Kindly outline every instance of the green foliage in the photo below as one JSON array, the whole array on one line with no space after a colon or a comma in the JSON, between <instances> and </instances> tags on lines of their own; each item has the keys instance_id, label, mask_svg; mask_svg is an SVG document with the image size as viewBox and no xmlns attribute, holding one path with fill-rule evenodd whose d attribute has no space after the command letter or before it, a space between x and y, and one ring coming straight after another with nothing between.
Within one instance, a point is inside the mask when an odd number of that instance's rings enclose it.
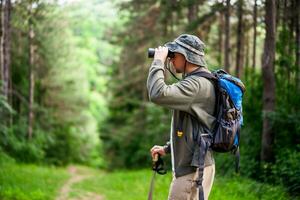
<instances>
[{"instance_id":1,"label":"green foliage","mask_svg":"<svg viewBox=\"0 0 300 200\"><path fill-rule=\"evenodd\" d=\"M292 81L288 84L282 79L288 77L283 75L280 68L276 74L277 85L276 95L277 93L277 106L276 111L267 116L270 118L275 131L274 151L276 159L274 163L260 163L260 150L261 142L262 120L262 87L261 74L253 72L253 71L249 69L250 78L244 81L247 88L243 104L244 122L244 126L242 127L240 151L241 155L240 161L241 169L240 173L243 175L254 178L263 182L267 182L273 184L283 184L289 191L293 195L299 195L299 159L299 129L300 131L299 105L300 97L296 88ZM216 164L217 172L226 175L230 175L234 174L234 156L215 153ZM284 67L280 65L278 68Z\"/></svg>"},{"instance_id":2,"label":"green foliage","mask_svg":"<svg viewBox=\"0 0 300 200\"><path fill-rule=\"evenodd\" d=\"M117 119L116 115L113 120L123 120L119 126L106 126L107 130L104 130L102 135L104 151L107 152L105 155L109 168L117 168L125 166L128 167L138 167L147 166L151 163L149 151L154 144L159 144L163 145L168 140L169 132L170 115L166 110L153 105L154 104L145 104L142 108L136 109L130 113L120 112ZM143 162L146 160L150 162Z\"/></svg>"},{"instance_id":3,"label":"green foliage","mask_svg":"<svg viewBox=\"0 0 300 200\"><path fill-rule=\"evenodd\" d=\"M5 114L3 113L9 114L13 114L14 112L13 108L7 103L7 100L3 97L4 96L0 94L0 110L1 114ZM0 84L1 87L3 85L1 84ZM1 116L2 118L2 115Z\"/></svg>"},{"instance_id":4,"label":"green foliage","mask_svg":"<svg viewBox=\"0 0 300 200\"><path fill-rule=\"evenodd\" d=\"M260 178L264 180L264 181L271 182L277 184L283 184L294 198L299 198L299 191L300 185L299 180L300 172L299 168L300 160L299 146L295 149L281 149L279 150L281 151L276 154L276 161L274 164L266 163L262 163L261 176Z\"/></svg>"},{"instance_id":5,"label":"green foliage","mask_svg":"<svg viewBox=\"0 0 300 200\"><path fill-rule=\"evenodd\" d=\"M7 200L53 200L63 183L69 176L64 169L56 168L52 168L32 165L18 164L14 162L12 158L9 157L0 150L0 165L1 169L0 174L0 199Z\"/></svg>"},{"instance_id":6,"label":"green foliage","mask_svg":"<svg viewBox=\"0 0 300 200\"><path fill-rule=\"evenodd\" d=\"M299 167L300 163L300 146L298 145L297 149L291 150L293 149L286 149L281 151L283 152L278 153L276 160L276 165L273 166L273 173L275 177L278 177L282 184L286 185L286 186L290 193L295 196L300 196L300 180L299 182L300 176L300 171Z\"/></svg>"},{"instance_id":7,"label":"green foliage","mask_svg":"<svg viewBox=\"0 0 300 200\"><path fill-rule=\"evenodd\" d=\"M1 166L5 164L14 164L15 162L15 160L11 157L6 154L3 150L4 149L0 148L0 164Z\"/></svg>"},{"instance_id":8,"label":"green foliage","mask_svg":"<svg viewBox=\"0 0 300 200\"><path fill-rule=\"evenodd\" d=\"M13 109L8 103L6 98L1 94L0 95L0 137L1 139L1 135L5 134L7 131L7 122L8 116L14 114L14 110ZM0 88L2 85L3 84L0 84Z\"/></svg>"},{"instance_id":9,"label":"green foliage","mask_svg":"<svg viewBox=\"0 0 300 200\"><path fill-rule=\"evenodd\" d=\"M29 162L42 162L61 165L71 162L78 162L100 167L103 162L101 158L101 143L99 139L99 131L98 127L102 124L107 113L105 96L107 80L106 75L106 67L117 57L111 58L117 50L104 39L107 33L105 27L115 19L113 11L107 2L99 1L88 2L80 1L69 4L61 5L54 2L42 2L22 1L13 3L12 25L14 29L12 36L12 64L11 71L13 87L12 103L11 107L16 111L11 124L1 122L1 145L6 152L20 161ZM33 138L29 142L27 133L28 127L28 93L29 89L28 72L29 54L25 52L29 49L28 34L29 19L31 20L35 34L33 44L36 49L34 53L35 61L34 65L35 85L33 110L34 114L33 131ZM9 108L7 103L0 98L1 108ZM32 6L31 16L27 9Z\"/></svg>"},{"instance_id":10,"label":"green foliage","mask_svg":"<svg viewBox=\"0 0 300 200\"><path fill-rule=\"evenodd\" d=\"M110 173L97 173L91 178L85 180L75 185L74 189L82 191L87 191L97 193L105 196L107 200L120 199L126 199L139 200L147 197L151 179L152 177L152 173L150 169L149 170L127 171L121 171ZM237 200L244 199L248 200L261 199L265 200L282 199L289 199L289 198L284 189L278 186L276 187L265 184L255 182L255 181L237 176L223 177L217 175L209 199L214 200L223 199L221 200L231 199ZM154 194L153 199L167 199L170 183L172 179L171 172L164 176L156 175Z\"/></svg>"},{"instance_id":11,"label":"green foliage","mask_svg":"<svg viewBox=\"0 0 300 200\"><path fill-rule=\"evenodd\" d=\"M63 184L70 177L65 168L47 167L32 165L19 164L9 157L0 151L0 180L1 184L0 191L0 198L5 199L26 200L55 199ZM105 197L105 199L111 200L116 199L133 199L131 200L146 198L153 172L149 169L132 171L125 170L121 170L109 173L86 167L76 166L76 175L81 176L86 176L87 178L73 184L70 189L69 194L74 198L80 197L88 194L95 193ZM272 199L290 199L282 187L259 183L249 179L238 176L221 176L217 175L210 195L210 199L244 199L248 200L257 199L271 200ZM171 172L164 176L156 175L154 195L154 199L167 199L169 188L172 177Z\"/></svg>"},{"instance_id":12,"label":"green foliage","mask_svg":"<svg viewBox=\"0 0 300 200\"><path fill-rule=\"evenodd\" d=\"M40 134L39 135L35 135L31 141L28 140L27 135L27 127L25 119L18 121L19 123L14 126L13 127L1 132L0 135L1 140L0 141L0 146L2 146L2 149L10 155L20 161L27 162L40 162L44 159L44 155L43 146L44 145L46 141L45 140L44 135Z\"/></svg>"},{"instance_id":13,"label":"green foliage","mask_svg":"<svg viewBox=\"0 0 300 200\"><path fill-rule=\"evenodd\" d=\"M245 178L237 177L229 176L231 177L216 177L215 183L212 191L210 199L237 199L235 200L244 199L260 199L269 200L276 199L281 200L290 199L283 188L278 186L273 186L261 183L258 183ZM223 196L226 195L226 197Z\"/></svg>"},{"instance_id":14,"label":"green foliage","mask_svg":"<svg viewBox=\"0 0 300 200\"><path fill-rule=\"evenodd\" d=\"M87 179L80 183L75 185L76 189L98 193L105 196L106 200L119 199L128 199L137 200L142 199L147 197L151 179L152 174L150 168L149 170L127 171L120 171L111 173L107 173L95 174L94 178ZM169 186L171 179L170 173L166 176L162 176L156 175L155 188L153 199L167 199Z\"/></svg>"},{"instance_id":15,"label":"green foliage","mask_svg":"<svg viewBox=\"0 0 300 200\"><path fill-rule=\"evenodd\" d=\"M266 166L263 175L264 175L264 179L270 182L274 182L283 183L288 189L292 195L299 195L300 183L299 179L300 173L299 167L300 163L300 148L299 143L300 131L300 114L296 110L288 108L284 109L281 107L269 117L272 119L273 126L276 127L275 146L275 151L276 159L275 163L269 166ZM300 98L295 96L292 98ZM290 106L293 106L291 103ZM298 106L297 103L295 106Z\"/></svg>"}]
</instances>

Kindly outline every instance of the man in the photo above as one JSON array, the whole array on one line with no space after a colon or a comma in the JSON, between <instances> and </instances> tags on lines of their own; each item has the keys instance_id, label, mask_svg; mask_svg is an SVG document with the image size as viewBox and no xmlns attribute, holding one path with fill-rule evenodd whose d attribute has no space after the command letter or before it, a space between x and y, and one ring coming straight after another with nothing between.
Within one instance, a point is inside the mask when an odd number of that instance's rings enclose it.
<instances>
[{"instance_id":1,"label":"man","mask_svg":"<svg viewBox=\"0 0 300 200\"><path fill-rule=\"evenodd\" d=\"M199 155L197 147L200 148L194 138L194 129L197 124L200 137L205 137L205 127L211 129L215 120L214 114L215 102L215 96L214 85L206 78L194 75L195 72L202 71L209 72L204 57L204 44L197 36L186 34L181 35L172 42L167 43L164 47L159 47L155 49L154 60L149 70L147 85L150 100L156 104L169 108L173 110L170 135L170 140L166 145L162 146L155 145L151 150L152 158L156 154L163 156L168 153L171 153L172 163L173 179L170 188L168 200L198 200L198 194L196 181L198 177L197 169L199 166ZM215 168L214 160L210 149L205 156L202 186L203 185L204 199L208 199L209 194L214 180ZM169 58L177 73L182 73L183 79L175 84L167 85L164 80L164 64L167 58L168 50L174 53L175 57ZM193 120L197 121L196 125Z\"/></svg>"}]
</instances>

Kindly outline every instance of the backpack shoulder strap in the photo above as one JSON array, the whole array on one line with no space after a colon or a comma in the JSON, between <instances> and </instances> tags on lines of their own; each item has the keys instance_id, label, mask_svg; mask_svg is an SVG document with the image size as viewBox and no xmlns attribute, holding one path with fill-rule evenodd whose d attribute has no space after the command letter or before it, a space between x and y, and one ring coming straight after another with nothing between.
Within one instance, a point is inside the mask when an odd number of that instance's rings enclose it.
<instances>
[{"instance_id":1,"label":"backpack shoulder strap","mask_svg":"<svg viewBox=\"0 0 300 200\"><path fill-rule=\"evenodd\" d=\"M191 75L196 75L197 76L206 78L210 80L216 80L217 79L214 74L204 71L196 71L190 74Z\"/></svg>"},{"instance_id":2,"label":"backpack shoulder strap","mask_svg":"<svg viewBox=\"0 0 300 200\"><path fill-rule=\"evenodd\" d=\"M218 74L217 74L213 72L210 73L205 71L196 71L190 74L191 75L195 75L201 77L203 77L211 81L214 86L215 89L216 99L214 111L213 117L214 115L217 119L218 117L218 107L221 101L219 94L218 96L219 92L218 81L218 76L219 78Z\"/></svg>"}]
</instances>

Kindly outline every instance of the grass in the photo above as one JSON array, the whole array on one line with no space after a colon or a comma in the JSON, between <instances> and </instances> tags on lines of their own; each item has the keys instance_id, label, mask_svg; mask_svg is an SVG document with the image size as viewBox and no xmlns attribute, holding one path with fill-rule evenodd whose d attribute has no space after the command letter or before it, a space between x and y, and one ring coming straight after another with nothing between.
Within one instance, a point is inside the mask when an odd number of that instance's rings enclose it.
<instances>
[{"instance_id":1,"label":"grass","mask_svg":"<svg viewBox=\"0 0 300 200\"><path fill-rule=\"evenodd\" d=\"M33 165L19 164L10 159L2 157L4 155L0 155L0 194L0 199L3 200L49 200L56 196L60 188L67 179L68 179L69 175L64 168L48 167Z\"/></svg>"},{"instance_id":2,"label":"grass","mask_svg":"<svg viewBox=\"0 0 300 200\"><path fill-rule=\"evenodd\" d=\"M75 185L74 188L78 191L88 191L104 195L107 200L116 200L114 199L123 200L139 200L147 198L152 172L149 170L139 170L137 171L122 171L110 173L103 173L99 172L93 175L93 177L85 180ZM219 177L217 176L210 196L210 200L259 200L282 200L289 199L283 188L271 186L270 185L258 183L252 180L237 176L231 177ZM167 199L170 181L171 181L171 174L169 173L164 176L157 175L156 178L154 195L153 199L158 200L163 200Z\"/></svg>"},{"instance_id":3,"label":"grass","mask_svg":"<svg viewBox=\"0 0 300 200\"><path fill-rule=\"evenodd\" d=\"M79 183L74 185L74 187L77 191L81 190L84 191L88 191L101 194L105 196L107 200L111 200L115 199L122 200L122 199L127 200L136 200L147 199L147 194L150 184L152 174L150 170L139 170L135 171L121 171L117 172L109 173L98 172L98 174L94 174L92 178L87 179ZM163 176L156 175L155 190L153 199L167 199L168 193L168 187L171 177L169 176Z\"/></svg>"},{"instance_id":4,"label":"grass","mask_svg":"<svg viewBox=\"0 0 300 200\"><path fill-rule=\"evenodd\" d=\"M228 199L233 200L242 200L240 199L247 200L285 200L290 199L283 188L278 186L276 187L266 184L259 183L255 181L237 176L229 177L219 177L217 176L215 180L213 188L210 197L211 200L224 200Z\"/></svg>"},{"instance_id":5,"label":"grass","mask_svg":"<svg viewBox=\"0 0 300 200\"><path fill-rule=\"evenodd\" d=\"M43 166L19 164L0 155L0 200L54 200L63 185L70 176L66 168L47 167ZM77 198L93 193L104 196L106 200L136 200L147 199L149 187L152 175L152 171L148 169L131 171L125 170L110 172L103 171L81 166L76 166L78 175L87 175L87 178L73 184L68 197ZM289 199L287 194L281 186L276 187L265 184L259 183L250 179L238 176L226 177L216 176L212 191L210 196L210 200L272 200L282 200ZM169 187L171 180L171 172L164 176L157 175L155 181L154 200L163 200L167 199Z\"/></svg>"}]
</instances>

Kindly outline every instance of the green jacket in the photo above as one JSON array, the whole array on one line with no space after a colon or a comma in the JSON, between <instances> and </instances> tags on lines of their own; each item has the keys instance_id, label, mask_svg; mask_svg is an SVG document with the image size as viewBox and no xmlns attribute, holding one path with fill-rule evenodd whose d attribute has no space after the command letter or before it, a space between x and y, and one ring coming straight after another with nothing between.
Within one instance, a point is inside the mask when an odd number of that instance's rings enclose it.
<instances>
[{"instance_id":1,"label":"green jacket","mask_svg":"<svg viewBox=\"0 0 300 200\"><path fill-rule=\"evenodd\" d=\"M213 84L205 78L188 74L183 80L171 85L167 85L164 80L164 64L159 60L154 60L150 68L147 83L148 92L150 100L154 103L173 110L170 135L170 141L165 146L167 153L171 152L172 162L172 168L176 178L196 171L199 158L195 150L196 146L196 143L193 139L192 132L193 128L191 119L191 115L204 124L210 129L213 125L215 118L213 115L215 103L215 93ZM177 133L177 129L179 122L179 110L191 114L189 115L184 115L182 127L183 131L183 135ZM205 166L214 164L213 153L209 150L205 158ZM202 126L199 129L200 134L204 133ZM200 68L197 70L207 70L206 68Z\"/></svg>"}]
</instances>

